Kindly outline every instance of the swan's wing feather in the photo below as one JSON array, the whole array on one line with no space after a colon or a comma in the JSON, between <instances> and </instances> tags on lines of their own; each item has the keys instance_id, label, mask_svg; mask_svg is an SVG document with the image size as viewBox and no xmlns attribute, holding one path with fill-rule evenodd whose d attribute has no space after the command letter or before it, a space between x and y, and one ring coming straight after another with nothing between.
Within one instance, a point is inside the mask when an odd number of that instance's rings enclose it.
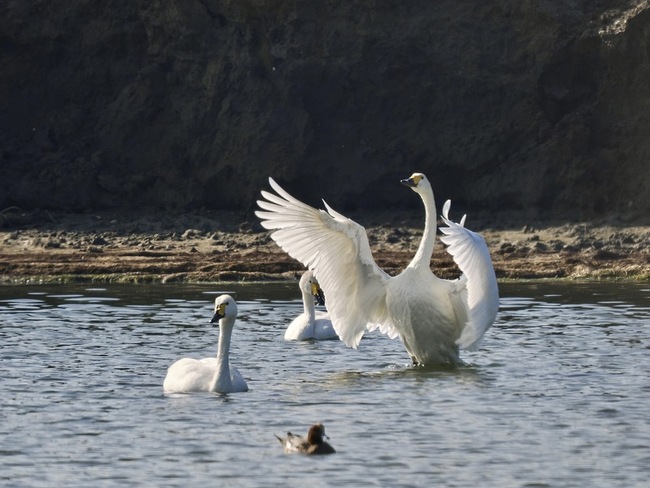
<instances>
[{"instance_id":1,"label":"swan's wing feather","mask_svg":"<svg viewBox=\"0 0 650 488\"><path fill-rule=\"evenodd\" d=\"M461 223L456 223L450 220L448 214L450 207L450 200L444 203L442 218L447 227L440 227L441 232L445 235L440 239L448 246L447 250L461 270L466 280L466 290L467 322L457 342L463 349L477 350L485 332L495 320L499 304L498 288L494 270L488 248L482 236L465 228L465 216L461 219ZM462 316L462 311L458 310L456 314Z\"/></svg>"},{"instance_id":2,"label":"swan's wing feather","mask_svg":"<svg viewBox=\"0 0 650 488\"><path fill-rule=\"evenodd\" d=\"M270 185L277 194L263 191L261 196L266 199L257 202L261 210L255 212L264 228L275 231L270 236L288 254L313 270L325 293L327 306L336 333L347 345L356 348L368 325L388 322L388 316L385 301L385 283L390 277L378 267L373 259L365 228L332 209L329 205L325 204L327 211L316 209L297 200L279 186L273 179L269 178Z\"/></svg>"},{"instance_id":3,"label":"swan's wing feather","mask_svg":"<svg viewBox=\"0 0 650 488\"><path fill-rule=\"evenodd\" d=\"M248 386L243 376L236 367L230 366L231 377L231 381L233 386L233 390L237 392L241 392L248 391Z\"/></svg>"},{"instance_id":4,"label":"swan's wing feather","mask_svg":"<svg viewBox=\"0 0 650 488\"><path fill-rule=\"evenodd\" d=\"M367 329L370 331L379 330L382 334L386 335L391 339L395 339L399 337L399 332L393 324L389 322L382 323L376 323L368 324Z\"/></svg>"},{"instance_id":5,"label":"swan's wing feather","mask_svg":"<svg viewBox=\"0 0 650 488\"><path fill-rule=\"evenodd\" d=\"M163 384L164 391L169 392L179 392L202 391L207 390L209 384L214 374L214 364L206 359L198 360L191 358L182 358L171 365L169 368ZM217 363L215 358L214 363Z\"/></svg>"},{"instance_id":6,"label":"swan's wing feather","mask_svg":"<svg viewBox=\"0 0 650 488\"><path fill-rule=\"evenodd\" d=\"M335 331L328 313L324 312L316 312L316 319L314 329L314 338L317 340L326 340L337 339L339 338Z\"/></svg>"},{"instance_id":7,"label":"swan's wing feather","mask_svg":"<svg viewBox=\"0 0 650 488\"><path fill-rule=\"evenodd\" d=\"M289 341L301 341L307 339L307 331L309 324L308 316L304 313L302 313L295 318L294 318L286 330L284 336L284 340Z\"/></svg>"}]
</instances>

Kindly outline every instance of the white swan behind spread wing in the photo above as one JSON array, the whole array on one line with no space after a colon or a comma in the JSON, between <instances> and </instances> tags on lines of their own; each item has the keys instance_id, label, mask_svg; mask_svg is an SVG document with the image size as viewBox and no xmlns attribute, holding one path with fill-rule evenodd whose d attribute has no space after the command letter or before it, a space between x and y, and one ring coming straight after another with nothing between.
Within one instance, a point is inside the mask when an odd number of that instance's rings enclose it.
<instances>
[{"instance_id":1,"label":"white swan behind spread wing","mask_svg":"<svg viewBox=\"0 0 650 488\"><path fill-rule=\"evenodd\" d=\"M414 362L420 364L442 364L459 362L458 348L477 349L485 332L495 320L499 303L497 282L488 250L481 236L464 228L464 216L459 225L448 219L449 202L443 208L443 219L447 226L440 230L445 234L442 238L463 274L458 280L444 280L435 276L429 268L436 237L435 203L430 183L422 173L415 173L403 182L422 197L426 213L423 239L412 261L404 271L393 278L378 267L373 259L365 229L360 225L337 212L324 202L326 210L317 210L295 199L269 177L270 184L277 194L261 191L264 199L257 202L262 211L255 212L265 228L274 230L271 236L281 248L315 272L328 295L328 310L335 330L343 342L356 349L366 329L377 329L393 338L399 336Z\"/></svg>"},{"instance_id":2,"label":"white swan behind spread wing","mask_svg":"<svg viewBox=\"0 0 650 488\"><path fill-rule=\"evenodd\" d=\"M172 364L169 368L163 384L163 391L168 392L197 392L202 391L224 393L243 392L248 390L247 383L237 369L229 364L229 350L232 332L237 312L237 305L234 299L228 295L221 295L215 299L215 313L211 321L213 323L218 323L220 330L217 356L199 360L191 358L183 358Z\"/></svg>"},{"instance_id":3,"label":"white swan behind spread wing","mask_svg":"<svg viewBox=\"0 0 650 488\"><path fill-rule=\"evenodd\" d=\"M317 301L321 305L325 305L325 298L319 284L312 271L308 270L302 276L299 282L299 287L301 291L304 311L297 317L293 320L285 332L284 339L288 341L302 341L311 339L320 340L339 339L334 329L330 318L327 312L316 311L314 302Z\"/></svg>"}]
</instances>

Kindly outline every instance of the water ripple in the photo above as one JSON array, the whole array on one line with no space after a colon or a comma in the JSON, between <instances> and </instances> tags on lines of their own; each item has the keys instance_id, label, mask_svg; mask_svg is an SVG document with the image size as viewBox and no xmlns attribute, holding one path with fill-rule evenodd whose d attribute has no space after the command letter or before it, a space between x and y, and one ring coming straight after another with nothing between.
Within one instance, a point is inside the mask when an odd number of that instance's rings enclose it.
<instances>
[{"instance_id":1,"label":"water ripple","mask_svg":"<svg viewBox=\"0 0 650 488\"><path fill-rule=\"evenodd\" d=\"M397 486L644 486L650 474L649 363L650 298L646 284L551 284L503 285L500 314L481 351L462 355L468 364L457 368L412 368L401 344L373 332L363 339L358 350L347 349L340 341L288 343L283 340L284 327L303 309L295 288L282 285L228 285L239 300L240 313L232 344L233 360L250 384L246 394L163 394L161 386L168 365L180 356L206 357L216 354L217 331L209 322L217 286L0 287L0 344L3 369L0 435L3 480L7 486L186 486L218 482L242 486L310 485ZM323 421L338 454L318 460L284 455L273 434L304 431L314 421Z\"/></svg>"}]
</instances>

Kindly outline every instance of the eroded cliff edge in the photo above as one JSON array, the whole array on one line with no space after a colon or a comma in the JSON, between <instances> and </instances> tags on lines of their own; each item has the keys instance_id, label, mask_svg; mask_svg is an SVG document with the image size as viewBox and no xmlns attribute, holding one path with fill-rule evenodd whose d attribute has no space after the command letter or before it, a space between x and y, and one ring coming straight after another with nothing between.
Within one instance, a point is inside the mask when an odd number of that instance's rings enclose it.
<instances>
[{"instance_id":1,"label":"eroded cliff edge","mask_svg":"<svg viewBox=\"0 0 650 488\"><path fill-rule=\"evenodd\" d=\"M17 0L0 3L0 207L78 210L119 208L186 210L196 208L250 210L270 174L299 196L314 204L323 196L339 210L359 210L419 205L419 201L391 188L395 180L417 170L428 173L439 200L450 198L465 211L520 212L530 217L576 220L613 214L639 221L650 211L650 8L649 1L415 1L411 2L198 0L33 1Z\"/></svg>"}]
</instances>

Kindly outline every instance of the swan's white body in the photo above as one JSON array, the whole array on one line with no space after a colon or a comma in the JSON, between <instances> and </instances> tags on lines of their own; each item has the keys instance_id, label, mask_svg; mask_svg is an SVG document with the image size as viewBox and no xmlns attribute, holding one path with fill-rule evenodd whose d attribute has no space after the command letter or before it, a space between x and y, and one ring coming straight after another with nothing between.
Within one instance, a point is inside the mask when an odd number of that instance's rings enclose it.
<instances>
[{"instance_id":1,"label":"swan's white body","mask_svg":"<svg viewBox=\"0 0 650 488\"><path fill-rule=\"evenodd\" d=\"M233 298L228 295L221 295L215 299L215 314L211 322L218 322L220 330L217 356L203 359L183 358L175 362L169 368L163 386L164 392L213 392L224 393L243 392L248 390L247 383L237 369L229 364L229 350L232 332L237 312L237 305Z\"/></svg>"},{"instance_id":2,"label":"swan's white body","mask_svg":"<svg viewBox=\"0 0 650 488\"><path fill-rule=\"evenodd\" d=\"M304 312L293 320L285 332L284 339L288 341L301 341L313 339L320 340L338 339L338 337L327 312L317 312L315 309L315 297L323 296L318 283L312 271L308 270L303 275L300 280L299 285L302 295Z\"/></svg>"},{"instance_id":3,"label":"swan's white body","mask_svg":"<svg viewBox=\"0 0 650 488\"><path fill-rule=\"evenodd\" d=\"M429 269L436 236L436 214L434 198L430 183L422 173L416 173L404 182L422 197L426 213L423 239L413 260L401 274L391 277L378 267L373 259L365 229L360 225L337 212L324 202L326 210L317 210L295 199L270 178L269 182L277 195L262 190L263 201L257 201L262 211L255 212L265 228L274 230L271 236L287 253L314 271L328 295L328 309L334 328L341 340L351 347L357 347L365 331L377 329L392 338L400 337L414 363L425 365L458 363L459 347L473 351L479 347L485 332L495 320L499 305L498 288L489 252L482 236L464 228L465 217L457 224L448 219L449 201L443 207L443 241L463 274L458 280L446 280L436 277Z\"/></svg>"}]
</instances>

